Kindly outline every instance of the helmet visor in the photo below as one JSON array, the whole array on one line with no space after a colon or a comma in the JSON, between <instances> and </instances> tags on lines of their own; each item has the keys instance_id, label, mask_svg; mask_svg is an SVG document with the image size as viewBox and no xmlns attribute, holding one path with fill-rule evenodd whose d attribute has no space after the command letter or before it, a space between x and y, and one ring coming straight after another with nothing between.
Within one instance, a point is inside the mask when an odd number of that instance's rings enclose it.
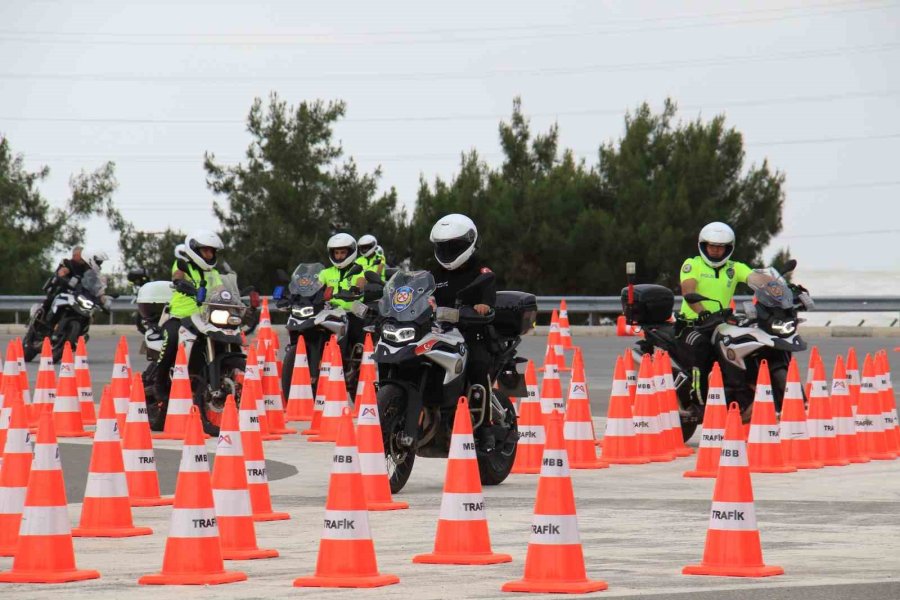
<instances>
[{"instance_id":1,"label":"helmet visor","mask_svg":"<svg viewBox=\"0 0 900 600\"><path fill-rule=\"evenodd\" d=\"M358 246L358 250L360 254L367 255L374 249L375 245L375 243L371 243L371 244L360 245Z\"/></svg>"},{"instance_id":2,"label":"helmet visor","mask_svg":"<svg viewBox=\"0 0 900 600\"><path fill-rule=\"evenodd\" d=\"M457 238L452 240L435 242L434 245L436 258L441 262L446 263L451 263L470 248L472 244L471 240Z\"/></svg>"}]
</instances>

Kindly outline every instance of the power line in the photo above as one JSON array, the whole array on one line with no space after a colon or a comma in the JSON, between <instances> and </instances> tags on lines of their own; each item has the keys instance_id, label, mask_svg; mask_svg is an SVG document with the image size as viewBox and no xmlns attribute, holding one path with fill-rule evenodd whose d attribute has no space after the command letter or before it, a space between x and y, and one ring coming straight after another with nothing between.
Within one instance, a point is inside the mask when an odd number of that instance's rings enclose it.
<instances>
[{"instance_id":1,"label":"power line","mask_svg":"<svg viewBox=\"0 0 900 600\"><path fill-rule=\"evenodd\" d=\"M809 186L803 186L795 187L787 186L790 193L800 192L823 191L849 189L861 189L885 187L892 187L900 185L900 180L895 181L861 182L846 184L829 184ZM812 199L803 199L806 200L814 200Z\"/></svg>"},{"instance_id":2,"label":"power line","mask_svg":"<svg viewBox=\"0 0 900 600\"><path fill-rule=\"evenodd\" d=\"M893 234L900 233L900 229L881 229L879 230L855 231L829 232L825 233L800 234L788 235L779 235L778 238L789 239L812 238L839 237L846 237L864 235L872 235Z\"/></svg>"}]
</instances>

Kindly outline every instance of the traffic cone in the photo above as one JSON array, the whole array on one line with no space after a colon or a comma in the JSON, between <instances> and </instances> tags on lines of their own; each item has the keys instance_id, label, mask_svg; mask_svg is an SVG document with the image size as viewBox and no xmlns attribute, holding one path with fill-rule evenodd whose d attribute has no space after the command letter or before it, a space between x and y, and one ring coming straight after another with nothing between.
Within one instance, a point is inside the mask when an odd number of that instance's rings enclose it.
<instances>
[{"instance_id":1,"label":"traffic cone","mask_svg":"<svg viewBox=\"0 0 900 600\"><path fill-rule=\"evenodd\" d=\"M318 435L320 428L322 412L324 408L326 392L330 386L329 380L332 346L337 344L333 335L323 348L320 359L319 372L314 399L314 409L312 418L309 429L301 431L301 435Z\"/></svg>"},{"instance_id":2,"label":"traffic cone","mask_svg":"<svg viewBox=\"0 0 900 600\"><path fill-rule=\"evenodd\" d=\"M836 430L836 437L838 448L838 456L847 460L852 463L864 463L870 460L860 452L855 421L849 393L849 381L842 356L838 355L836 359L833 374L831 392L831 403Z\"/></svg>"},{"instance_id":3,"label":"traffic cone","mask_svg":"<svg viewBox=\"0 0 900 600\"><path fill-rule=\"evenodd\" d=\"M762 577L780 575L785 572L781 567L764 565L759 532L757 526L748 457L748 448L744 441L740 410L736 402L732 402L728 412L725 436L713 498L703 558L700 564L684 567L682 573L686 575L703 575L741 577Z\"/></svg>"},{"instance_id":4,"label":"traffic cone","mask_svg":"<svg viewBox=\"0 0 900 600\"><path fill-rule=\"evenodd\" d=\"M887 368L885 360L886 354L883 350L876 353L875 357L876 375L876 388L879 393L883 417L885 425L885 437L888 450L896 454L900 452L900 432L897 431L897 424L895 418L896 409L892 393L889 387Z\"/></svg>"},{"instance_id":5,"label":"traffic cone","mask_svg":"<svg viewBox=\"0 0 900 600\"><path fill-rule=\"evenodd\" d=\"M111 378L110 389L114 403L118 423L120 431L125 432L125 423L129 408L131 393L131 382L126 361L126 355L122 342L123 338L121 338L116 350Z\"/></svg>"},{"instance_id":6,"label":"traffic cone","mask_svg":"<svg viewBox=\"0 0 900 600\"><path fill-rule=\"evenodd\" d=\"M17 337L15 341L15 346L17 357L16 359L17 363L19 379L19 389L22 395L23 403L28 408L32 403L31 389L27 371L25 364L23 347L21 338Z\"/></svg>"},{"instance_id":7,"label":"traffic cone","mask_svg":"<svg viewBox=\"0 0 900 600\"><path fill-rule=\"evenodd\" d=\"M84 336L80 336L77 344L75 356L75 372L77 392L79 398L82 421L84 425L95 425L97 420L94 402L92 384Z\"/></svg>"},{"instance_id":8,"label":"traffic cone","mask_svg":"<svg viewBox=\"0 0 900 600\"><path fill-rule=\"evenodd\" d=\"M265 363L262 380L267 418L270 432L277 435L295 434L298 430L286 427L283 393L275 355L275 350L272 344L267 344L265 352Z\"/></svg>"},{"instance_id":9,"label":"traffic cone","mask_svg":"<svg viewBox=\"0 0 900 600\"><path fill-rule=\"evenodd\" d=\"M43 341L35 388L31 406L29 408L29 426L35 427L41 414L45 408L51 411L55 401L57 387L51 347L49 338L45 337Z\"/></svg>"},{"instance_id":10,"label":"traffic cone","mask_svg":"<svg viewBox=\"0 0 900 600\"><path fill-rule=\"evenodd\" d=\"M13 395L20 399L18 387L18 378L17 373L12 377L5 377L0 374L0 448L5 447L6 440L11 418L11 405L13 401ZM2 453L0 453L0 469L2 469ZM16 366L14 361L13 366Z\"/></svg>"},{"instance_id":11,"label":"traffic cone","mask_svg":"<svg viewBox=\"0 0 900 600\"><path fill-rule=\"evenodd\" d=\"M313 415L314 405L314 397L312 391L308 360L304 338L302 336L298 336L292 373L292 377L288 397L286 421L310 421Z\"/></svg>"},{"instance_id":12,"label":"traffic cone","mask_svg":"<svg viewBox=\"0 0 900 600\"><path fill-rule=\"evenodd\" d=\"M500 590L508 592L555 593L586 593L608 589L605 581L587 579L582 548L579 534L575 501L570 474L567 453L564 446L562 415L555 410L547 420L547 441L542 462L542 470L539 480L523 579L505 583Z\"/></svg>"},{"instance_id":13,"label":"traffic cone","mask_svg":"<svg viewBox=\"0 0 900 600\"><path fill-rule=\"evenodd\" d=\"M561 414L565 414L565 404L563 399L558 364L555 354L555 350L550 346L548 346L548 354L545 358L544 373L541 385L540 395L543 414L545 418L554 410L558 410Z\"/></svg>"},{"instance_id":14,"label":"traffic cone","mask_svg":"<svg viewBox=\"0 0 900 600\"><path fill-rule=\"evenodd\" d=\"M571 333L568 315L566 299L562 298L560 303L559 314L559 321L560 339L563 350L569 350L573 348L573 345L571 339Z\"/></svg>"},{"instance_id":15,"label":"traffic cone","mask_svg":"<svg viewBox=\"0 0 900 600\"><path fill-rule=\"evenodd\" d=\"M550 360L555 362L560 373L570 370L565 364L565 357L560 338L558 314L555 308L552 313L544 365L546 366Z\"/></svg>"},{"instance_id":16,"label":"traffic cone","mask_svg":"<svg viewBox=\"0 0 900 600\"><path fill-rule=\"evenodd\" d=\"M130 382L133 375L132 366L130 360L130 354L128 346L127 338L123 335L122 335L119 342L123 350L124 363L126 367L129 380Z\"/></svg>"},{"instance_id":17,"label":"traffic cone","mask_svg":"<svg viewBox=\"0 0 900 600\"><path fill-rule=\"evenodd\" d=\"M353 417L356 418L359 416L360 405L367 383L370 382L374 385L377 380L377 373L374 361L374 348L371 334L366 333L361 359L358 380L356 393L354 399L354 408Z\"/></svg>"},{"instance_id":18,"label":"traffic cone","mask_svg":"<svg viewBox=\"0 0 900 600\"><path fill-rule=\"evenodd\" d=\"M886 350L881 351L887 387L886 388L886 396L894 425L894 431L897 442L897 447L899 453L900 451L900 419L897 412L895 395L893 387L888 354Z\"/></svg>"},{"instance_id":19,"label":"traffic cone","mask_svg":"<svg viewBox=\"0 0 900 600\"><path fill-rule=\"evenodd\" d=\"M457 407L451 437L445 482L433 552L415 556L412 562L422 564L455 564L484 565L511 562L511 555L492 553L482 491L468 402L465 397L460 397Z\"/></svg>"},{"instance_id":20,"label":"traffic cone","mask_svg":"<svg viewBox=\"0 0 900 600\"><path fill-rule=\"evenodd\" d=\"M683 472L683 476L693 478L713 478L717 476L723 440L724 440L727 415L724 386L720 367L718 362L714 362L709 378L704 415L701 431L701 438L697 455L695 470Z\"/></svg>"},{"instance_id":21,"label":"traffic cone","mask_svg":"<svg viewBox=\"0 0 900 600\"><path fill-rule=\"evenodd\" d=\"M270 342L274 349L278 350L280 346L279 340L272 327L271 322L270 312L268 304L268 298L263 296L259 323L257 329L257 341Z\"/></svg>"},{"instance_id":22,"label":"traffic cone","mask_svg":"<svg viewBox=\"0 0 900 600\"><path fill-rule=\"evenodd\" d=\"M160 489L147 412L146 402L140 374L135 374L131 386L131 394L122 443L122 448L125 471L131 506L143 507L169 505L173 503L173 497L164 498L160 494Z\"/></svg>"},{"instance_id":23,"label":"traffic cone","mask_svg":"<svg viewBox=\"0 0 900 600\"><path fill-rule=\"evenodd\" d=\"M91 437L93 434L84 430L81 418L81 409L79 401L75 373L74 358L70 344L66 341L64 348L59 371L59 377L57 381L57 388L53 408L54 429L58 431L57 437Z\"/></svg>"},{"instance_id":24,"label":"traffic cone","mask_svg":"<svg viewBox=\"0 0 900 600\"><path fill-rule=\"evenodd\" d=\"M630 407L633 408L634 402L636 397L637 383L637 371L635 366L633 354L631 349L626 349L623 354L624 360L624 367L626 379L626 383L629 397Z\"/></svg>"},{"instance_id":25,"label":"traffic cone","mask_svg":"<svg viewBox=\"0 0 900 600\"><path fill-rule=\"evenodd\" d=\"M747 447L750 472L769 473L784 473L797 471L796 467L786 465L782 454L779 431L775 410L768 365L766 360L762 360L760 364L751 417Z\"/></svg>"},{"instance_id":26,"label":"traffic cone","mask_svg":"<svg viewBox=\"0 0 900 600\"><path fill-rule=\"evenodd\" d=\"M153 534L150 527L134 527L129 497L128 486L125 474L120 435L113 402L111 395L104 395L101 402L100 413L93 444L87 483L84 496L79 527L72 531L73 537L129 537Z\"/></svg>"},{"instance_id":27,"label":"traffic cone","mask_svg":"<svg viewBox=\"0 0 900 600\"><path fill-rule=\"evenodd\" d=\"M76 566L62 468L51 412L45 409L41 414L24 504L18 540L11 570L0 574L0 583L61 583L100 578L100 574L94 570L78 570Z\"/></svg>"},{"instance_id":28,"label":"traffic cone","mask_svg":"<svg viewBox=\"0 0 900 600\"><path fill-rule=\"evenodd\" d=\"M241 402L239 413L239 425L252 511L254 521L269 521L290 519L290 514L273 512L270 493L268 484L266 462L262 442L257 406L256 402ZM244 394L248 390L245 385Z\"/></svg>"},{"instance_id":29,"label":"traffic cone","mask_svg":"<svg viewBox=\"0 0 900 600\"><path fill-rule=\"evenodd\" d=\"M819 358L815 366L809 401L809 413L808 420L810 431L810 443L813 459L827 466L845 466L849 464L848 460L839 457L836 436L836 429L831 410L831 403L828 393L827 383L821 358Z\"/></svg>"},{"instance_id":30,"label":"traffic cone","mask_svg":"<svg viewBox=\"0 0 900 600\"><path fill-rule=\"evenodd\" d=\"M261 441L281 440L282 436L274 434L269 431L261 377L262 370L259 363L258 346L251 345L247 357L241 399L241 405L250 404L256 409Z\"/></svg>"},{"instance_id":31,"label":"traffic cone","mask_svg":"<svg viewBox=\"0 0 900 600\"><path fill-rule=\"evenodd\" d=\"M378 572L374 546L371 536L354 430L349 408L345 407L342 413L334 453L326 503L323 533L320 541L316 569L313 575L294 579L294 587L333 587L370 588L399 583L399 578L393 575L383 575Z\"/></svg>"},{"instance_id":32,"label":"traffic cone","mask_svg":"<svg viewBox=\"0 0 900 600\"><path fill-rule=\"evenodd\" d=\"M336 343L332 348L332 356L330 362L330 370L324 405L322 410L319 433L315 436L309 437L308 442L332 442L336 441L343 409L348 406L347 392L340 348Z\"/></svg>"},{"instance_id":33,"label":"traffic cone","mask_svg":"<svg viewBox=\"0 0 900 600\"><path fill-rule=\"evenodd\" d=\"M813 459L802 387L799 376L799 369L795 358L791 358L788 370L783 400L779 434L782 453L785 464L800 469L815 469L824 467L822 462Z\"/></svg>"},{"instance_id":34,"label":"traffic cone","mask_svg":"<svg viewBox=\"0 0 900 600\"><path fill-rule=\"evenodd\" d=\"M804 390L807 399L809 399L811 394L811 389L813 382L815 371L815 366L820 359L819 351L817 346L812 346L809 357L809 361L807 367L806 380Z\"/></svg>"},{"instance_id":35,"label":"traffic cone","mask_svg":"<svg viewBox=\"0 0 900 600\"><path fill-rule=\"evenodd\" d=\"M860 393L861 385L861 381L856 352L854 347L850 347L848 351L846 362L846 367L851 405L854 417L856 416Z\"/></svg>"},{"instance_id":36,"label":"traffic cone","mask_svg":"<svg viewBox=\"0 0 900 600\"><path fill-rule=\"evenodd\" d=\"M155 432L151 434L153 438L162 439L183 440L193 404L193 396L185 351L183 344L178 344L175 363L172 370L171 379L171 384L163 432Z\"/></svg>"},{"instance_id":37,"label":"traffic cone","mask_svg":"<svg viewBox=\"0 0 900 600\"><path fill-rule=\"evenodd\" d=\"M572 369L573 373L569 388L564 427L564 435L570 466L576 469L592 469L609 468L609 463L597 456L593 423L590 408L590 404L581 350L576 347L572 363Z\"/></svg>"},{"instance_id":38,"label":"traffic cone","mask_svg":"<svg viewBox=\"0 0 900 600\"><path fill-rule=\"evenodd\" d=\"M639 455L649 458L651 462L665 462L674 460L674 454L666 449L660 427L659 408L653 384L653 367L650 355L643 355L638 376L638 384L633 413L633 424L636 436Z\"/></svg>"},{"instance_id":39,"label":"traffic cone","mask_svg":"<svg viewBox=\"0 0 900 600\"><path fill-rule=\"evenodd\" d=\"M228 560L242 560L272 558L279 555L278 551L273 549L259 549L257 542L242 446L242 436L239 430L238 412L233 396L229 395L224 406L211 482L216 516L221 542L223 559Z\"/></svg>"},{"instance_id":40,"label":"traffic cone","mask_svg":"<svg viewBox=\"0 0 900 600\"><path fill-rule=\"evenodd\" d=\"M660 369L664 400L661 403L661 411L668 411L668 433L672 449L676 457L685 457L690 456L695 452L685 444L681 422L680 410L672 372L672 366L669 354L661 351L661 364Z\"/></svg>"},{"instance_id":41,"label":"traffic cone","mask_svg":"<svg viewBox=\"0 0 900 600\"><path fill-rule=\"evenodd\" d=\"M856 417L856 430L861 454L873 460L893 460L898 455L888 450L884 426L883 414L876 381L875 365L871 356L867 354L864 360L859 402Z\"/></svg>"},{"instance_id":42,"label":"traffic cone","mask_svg":"<svg viewBox=\"0 0 900 600\"><path fill-rule=\"evenodd\" d=\"M10 420L4 447L2 466L0 470L0 556L11 556L15 554L31 467L33 438L29 432L25 406L15 381L6 383L5 403L4 410L9 409Z\"/></svg>"},{"instance_id":43,"label":"traffic cone","mask_svg":"<svg viewBox=\"0 0 900 600\"><path fill-rule=\"evenodd\" d=\"M602 452L601 456L604 461L613 464L645 464L650 462L649 458L640 455L634 424L625 371L625 361L622 356L618 356L616 360L607 417L605 434L601 441Z\"/></svg>"},{"instance_id":44,"label":"traffic cone","mask_svg":"<svg viewBox=\"0 0 900 600\"><path fill-rule=\"evenodd\" d=\"M409 506L407 502L396 502L392 499L386 467L382 433L374 385L372 381L366 381L363 395L357 405L360 409L356 432L358 443L358 451L360 459L360 466L367 507L371 511L379 511L405 509Z\"/></svg>"},{"instance_id":45,"label":"traffic cone","mask_svg":"<svg viewBox=\"0 0 900 600\"><path fill-rule=\"evenodd\" d=\"M175 501L170 520L170 525L161 572L140 577L137 582L142 585L215 585L247 580L246 574L241 572L225 571L210 476L208 456L199 413L196 407L192 407L184 441L176 488Z\"/></svg>"},{"instance_id":46,"label":"traffic cone","mask_svg":"<svg viewBox=\"0 0 900 600\"><path fill-rule=\"evenodd\" d=\"M537 390L537 384L534 363L528 360L525 376L527 395L520 401L518 419L518 429L519 439L516 452L516 456L511 471L515 474L536 474L540 472L545 440L544 416Z\"/></svg>"}]
</instances>

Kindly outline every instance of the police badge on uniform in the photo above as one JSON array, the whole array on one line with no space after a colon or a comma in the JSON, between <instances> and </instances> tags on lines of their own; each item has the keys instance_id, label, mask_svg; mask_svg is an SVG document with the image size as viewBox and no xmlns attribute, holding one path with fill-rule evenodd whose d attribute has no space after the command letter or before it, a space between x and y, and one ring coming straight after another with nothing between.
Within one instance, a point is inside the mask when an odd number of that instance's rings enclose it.
<instances>
[{"instance_id":1,"label":"police badge on uniform","mask_svg":"<svg viewBox=\"0 0 900 600\"><path fill-rule=\"evenodd\" d=\"M688 273L690 272L692 268L690 263L685 263L682 268L682 270L684 273Z\"/></svg>"}]
</instances>

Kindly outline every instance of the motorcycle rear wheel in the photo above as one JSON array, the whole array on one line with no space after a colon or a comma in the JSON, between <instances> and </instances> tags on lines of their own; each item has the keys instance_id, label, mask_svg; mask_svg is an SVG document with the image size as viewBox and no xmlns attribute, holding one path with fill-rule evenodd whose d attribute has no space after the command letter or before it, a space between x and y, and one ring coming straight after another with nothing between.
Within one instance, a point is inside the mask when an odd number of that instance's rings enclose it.
<instances>
[{"instance_id":1,"label":"motorcycle rear wheel","mask_svg":"<svg viewBox=\"0 0 900 600\"><path fill-rule=\"evenodd\" d=\"M515 460L518 440L518 430L515 409L509 397L504 393L494 389L493 393L507 412L508 436L504 443L498 443L492 451L488 452L479 449L476 443L476 452L480 477L482 485L500 485L508 476Z\"/></svg>"},{"instance_id":2,"label":"motorcycle rear wheel","mask_svg":"<svg viewBox=\"0 0 900 600\"><path fill-rule=\"evenodd\" d=\"M406 415L406 396L403 389L395 385L387 384L378 390L377 399L381 424L387 471L389 478L391 492L395 494L401 491L411 475L416 456L415 451L398 445L397 438L405 431Z\"/></svg>"}]
</instances>

